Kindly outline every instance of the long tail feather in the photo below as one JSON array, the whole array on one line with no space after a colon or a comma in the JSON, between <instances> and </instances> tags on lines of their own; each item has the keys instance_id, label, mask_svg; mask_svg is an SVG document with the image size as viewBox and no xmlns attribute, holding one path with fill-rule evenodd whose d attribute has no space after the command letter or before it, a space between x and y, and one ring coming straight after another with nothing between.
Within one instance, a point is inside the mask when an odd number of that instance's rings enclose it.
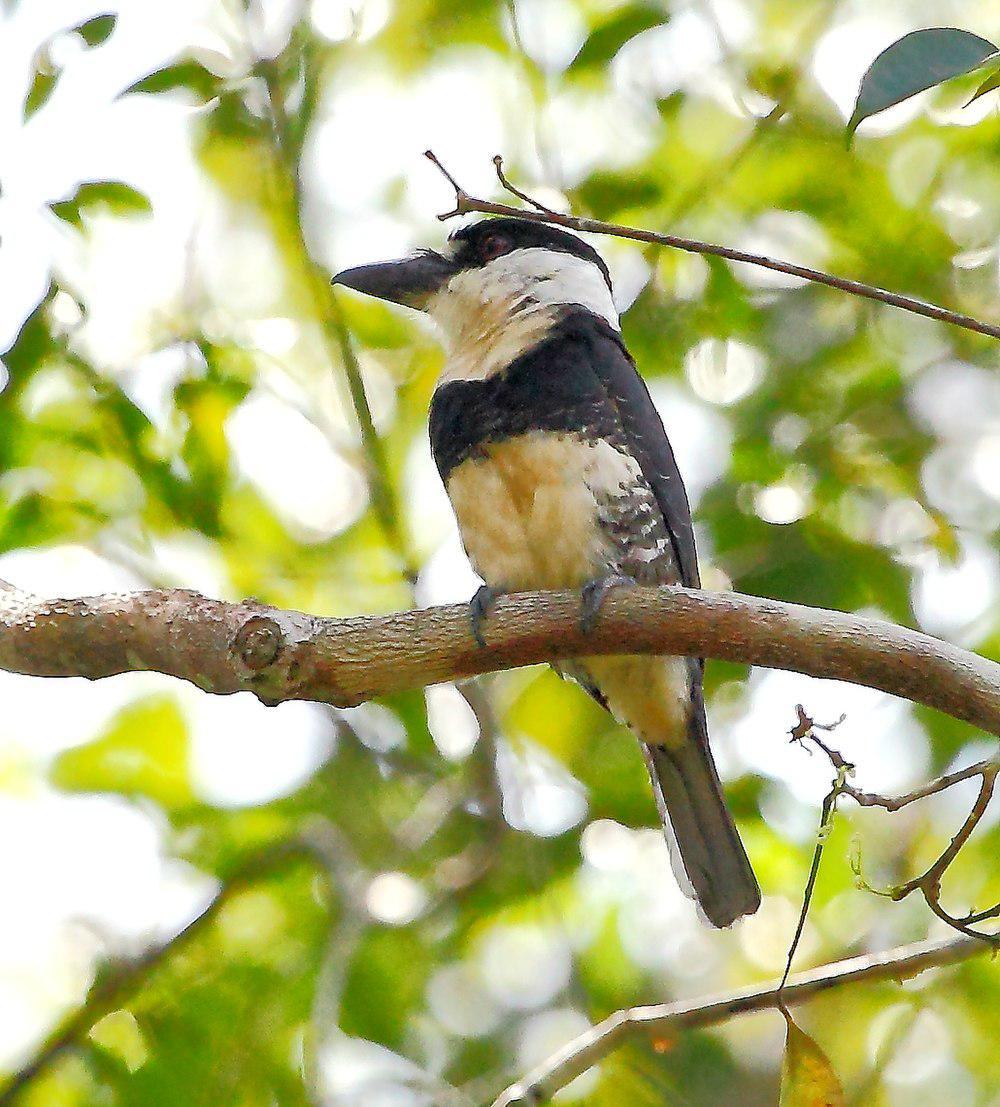
<instances>
[{"instance_id":1,"label":"long tail feather","mask_svg":"<svg viewBox=\"0 0 1000 1107\"><path fill-rule=\"evenodd\" d=\"M668 843L674 846L694 896L709 922L718 927L727 927L740 917L755 912L760 904L760 891L750 863L723 795L720 781L705 736L692 732L687 741L671 747L642 744L657 803L668 837ZM703 730L703 720L696 717L691 722L691 731Z\"/></svg>"}]
</instances>

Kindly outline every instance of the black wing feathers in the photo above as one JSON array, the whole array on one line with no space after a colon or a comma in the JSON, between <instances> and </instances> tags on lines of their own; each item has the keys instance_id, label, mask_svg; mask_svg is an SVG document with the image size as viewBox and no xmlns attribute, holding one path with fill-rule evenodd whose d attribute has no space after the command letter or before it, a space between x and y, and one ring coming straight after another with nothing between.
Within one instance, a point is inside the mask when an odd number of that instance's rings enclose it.
<instances>
[{"instance_id":1,"label":"black wing feathers","mask_svg":"<svg viewBox=\"0 0 1000 1107\"><path fill-rule=\"evenodd\" d=\"M671 537L683 584L689 587L700 587L700 581L689 502L670 443L644 380L639 373L619 334L603 321L589 315L580 323L591 348L590 365L617 411L630 454L635 458L653 492Z\"/></svg>"}]
</instances>

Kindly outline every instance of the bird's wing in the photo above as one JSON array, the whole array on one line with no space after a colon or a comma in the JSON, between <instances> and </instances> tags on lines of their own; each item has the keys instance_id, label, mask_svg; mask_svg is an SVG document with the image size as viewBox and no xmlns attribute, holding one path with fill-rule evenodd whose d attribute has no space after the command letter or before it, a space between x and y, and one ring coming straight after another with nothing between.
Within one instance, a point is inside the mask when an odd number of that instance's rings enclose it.
<instances>
[{"instance_id":1,"label":"bird's wing","mask_svg":"<svg viewBox=\"0 0 1000 1107\"><path fill-rule=\"evenodd\" d=\"M644 381L618 333L601 321L594 321L591 340L593 350L591 365L617 412L630 452L637 462L655 497L670 536L683 585L699 588L700 582L689 501L665 429Z\"/></svg>"}]
</instances>

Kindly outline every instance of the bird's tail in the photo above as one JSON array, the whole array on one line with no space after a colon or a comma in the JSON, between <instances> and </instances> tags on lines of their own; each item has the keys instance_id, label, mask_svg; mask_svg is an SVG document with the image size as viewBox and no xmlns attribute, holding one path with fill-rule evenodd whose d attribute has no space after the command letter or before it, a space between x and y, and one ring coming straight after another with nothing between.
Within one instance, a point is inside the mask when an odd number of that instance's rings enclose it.
<instances>
[{"instance_id":1,"label":"bird's tail","mask_svg":"<svg viewBox=\"0 0 1000 1107\"><path fill-rule=\"evenodd\" d=\"M689 724L688 740L669 747L642 744L658 808L667 834L675 869L679 860L696 899L708 921L718 927L727 927L740 917L755 912L760 904L760 890L747 855L723 796L721 784L708 744L704 715L695 709Z\"/></svg>"}]
</instances>

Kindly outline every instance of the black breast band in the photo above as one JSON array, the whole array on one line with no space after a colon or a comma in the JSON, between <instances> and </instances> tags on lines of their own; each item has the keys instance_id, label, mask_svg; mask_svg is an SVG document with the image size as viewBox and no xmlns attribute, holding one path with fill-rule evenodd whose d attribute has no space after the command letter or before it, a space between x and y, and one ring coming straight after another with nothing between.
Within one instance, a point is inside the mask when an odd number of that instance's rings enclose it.
<instances>
[{"instance_id":1,"label":"black breast band","mask_svg":"<svg viewBox=\"0 0 1000 1107\"><path fill-rule=\"evenodd\" d=\"M535 431L576 432L592 440L607 440L625 449L627 445L615 406L593 368L594 344L603 323L589 312L574 311L561 320L543 341L496 374L482 381L451 381L438 387L431 402L429 424L432 454L443 481L464 460L482 454L486 445Z\"/></svg>"}]
</instances>

